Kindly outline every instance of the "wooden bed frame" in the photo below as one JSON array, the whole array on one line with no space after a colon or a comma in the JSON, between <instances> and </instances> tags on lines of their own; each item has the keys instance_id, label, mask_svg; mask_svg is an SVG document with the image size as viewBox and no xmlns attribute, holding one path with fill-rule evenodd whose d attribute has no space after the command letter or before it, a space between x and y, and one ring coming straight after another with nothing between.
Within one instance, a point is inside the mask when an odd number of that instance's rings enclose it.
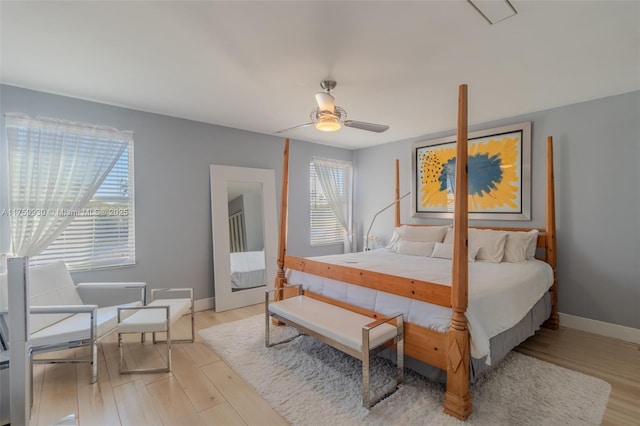
<instances>
[{"instance_id":1,"label":"wooden bed frame","mask_svg":"<svg viewBox=\"0 0 640 426\"><path fill-rule=\"evenodd\" d=\"M289 141L287 138L284 151L279 243L275 288L280 289L286 285L285 268L296 270L362 286L446 307L452 309L451 326L445 334L405 321L405 353L413 358L447 371L446 392L444 402L444 412L460 419L466 419L471 413L472 403L469 391L470 369L470 355L469 332L465 313L468 305L468 267L467 262L468 218L468 196L455 196L453 272L451 287L432 283L342 266L332 265L292 256L286 255ZM550 317L543 325L548 328L557 329L559 325L557 306L557 281L555 277L556 255L556 239L552 137L547 138L547 177L546 228L483 227L483 228L511 231L525 231L538 228L539 234L537 246L544 249L544 259L554 270L554 282L550 290L552 308ZM458 194L467 194L467 85L460 85L459 93L457 137L456 186ZM305 295L375 318L381 314L313 293L305 290ZM399 201L399 165L396 159L395 184L395 199ZM400 227L400 203L395 204L395 224ZM284 297L284 291L276 291L276 301Z\"/></svg>"}]
</instances>

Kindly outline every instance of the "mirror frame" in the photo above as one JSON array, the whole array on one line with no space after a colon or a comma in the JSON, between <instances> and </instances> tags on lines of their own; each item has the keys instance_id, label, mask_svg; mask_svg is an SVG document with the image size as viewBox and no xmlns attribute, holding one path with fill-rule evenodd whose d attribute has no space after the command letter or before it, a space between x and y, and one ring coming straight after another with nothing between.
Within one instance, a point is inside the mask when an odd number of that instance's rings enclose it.
<instances>
[{"instance_id":1,"label":"mirror frame","mask_svg":"<svg viewBox=\"0 0 640 426\"><path fill-rule=\"evenodd\" d=\"M263 302L265 298L265 291L273 288L276 274L277 252L277 222L275 176L274 170L220 165L210 165L211 200L213 256L215 300L215 311L219 312L240 307ZM262 183L263 224L266 277L266 285L240 291L232 292L231 284L229 220L228 195L227 188L229 182L255 182Z\"/></svg>"}]
</instances>

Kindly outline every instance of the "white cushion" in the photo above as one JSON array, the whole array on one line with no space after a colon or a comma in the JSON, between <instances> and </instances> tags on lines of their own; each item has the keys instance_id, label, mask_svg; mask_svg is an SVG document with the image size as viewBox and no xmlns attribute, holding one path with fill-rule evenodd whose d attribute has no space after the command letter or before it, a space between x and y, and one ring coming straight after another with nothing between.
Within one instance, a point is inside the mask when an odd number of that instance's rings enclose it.
<instances>
[{"instance_id":1,"label":"white cushion","mask_svg":"<svg viewBox=\"0 0 640 426\"><path fill-rule=\"evenodd\" d=\"M397 243L396 253L401 254L417 256L430 256L433 250L436 243L432 242L422 242L401 240Z\"/></svg>"},{"instance_id":2,"label":"white cushion","mask_svg":"<svg viewBox=\"0 0 640 426\"><path fill-rule=\"evenodd\" d=\"M449 244L453 244L454 242L454 229L451 225L450 227L448 227L443 243Z\"/></svg>"},{"instance_id":3,"label":"white cushion","mask_svg":"<svg viewBox=\"0 0 640 426\"><path fill-rule=\"evenodd\" d=\"M297 296L269 304L269 311L274 314L279 315L345 346L362 353L362 327L376 320L339 307L304 296ZM397 333L396 327L386 323L370 330L370 347L374 348L395 337Z\"/></svg>"},{"instance_id":4,"label":"white cushion","mask_svg":"<svg viewBox=\"0 0 640 426\"><path fill-rule=\"evenodd\" d=\"M59 261L51 264L40 266L36 266L29 268L29 280L30 306L65 305L82 305L83 303L77 291L73 281L64 262ZM49 315L30 315L30 328L32 334L50 325L63 320L72 314L53 314ZM0 274L0 308L7 309L7 279L5 274Z\"/></svg>"},{"instance_id":5,"label":"white cushion","mask_svg":"<svg viewBox=\"0 0 640 426\"><path fill-rule=\"evenodd\" d=\"M469 246L478 247L479 249L476 259L480 260L484 260L496 263L500 263L504 255L504 248L508 232L504 231L471 228L468 230L469 236Z\"/></svg>"},{"instance_id":6,"label":"white cushion","mask_svg":"<svg viewBox=\"0 0 640 426\"><path fill-rule=\"evenodd\" d=\"M128 312L136 312L120 322L117 326L117 332L122 333L162 332L167 331L167 312L163 309L146 309ZM191 310L191 299L179 298L181 299L157 299L147 305L153 307L158 307L169 306L169 322L172 323Z\"/></svg>"},{"instance_id":7,"label":"white cushion","mask_svg":"<svg viewBox=\"0 0 640 426\"><path fill-rule=\"evenodd\" d=\"M538 232L536 229L528 232L509 231L507 236L504 253L503 262L522 263L526 262L527 257L528 258L534 257L537 243Z\"/></svg>"},{"instance_id":8,"label":"white cushion","mask_svg":"<svg viewBox=\"0 0 640 426\"><path fill-rule=\"evenodd\" d=\"M69 342L86 339L90 339L90 329L91 323L89 314L75 314L39 331L35 332L31 334L29 344L35 347L51 344L58 344L64 342ZM103 336L114 330L117 324L117 307L112 306L97 309L97 334L96 338ZM136 302L120 306L140 306L141 302ZM38 317L34 313L31 318Z\"/></svg>"},{"instance_id":9,"label":"white cushion","mask_svg":"<svg viewBox=\"0 0 640 426\"><path fill-rule=\"evenodd\" d=\"M392 251L396 251L397 247L397 244L400 239L400 233L399 231L400 227L395 227L391 238L386 248Z\"/></svg>"}]
</instances>

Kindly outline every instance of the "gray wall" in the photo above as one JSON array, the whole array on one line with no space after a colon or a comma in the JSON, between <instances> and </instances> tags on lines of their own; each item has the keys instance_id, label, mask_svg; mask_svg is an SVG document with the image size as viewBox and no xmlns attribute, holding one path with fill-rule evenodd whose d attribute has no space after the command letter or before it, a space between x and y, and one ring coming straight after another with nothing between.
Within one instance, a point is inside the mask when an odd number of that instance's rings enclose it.
<instances>
[{"instance_id":1,"label":"gray wall","mask_svg":"<svg viewBox=\"0 0 640 426\"><path fill-rule=\"evenodd\" d=\"M122 108L3 85L0 88L0 108L2 113L19 112L34 116L46 116L111 126L135 132L134 152L136 227L136 266L72 274L75 281L147 281L150 288L173 287L194 287L196 300L214 296L210 203L209 164L217 164L274 169L278 186L282 176L283 139L270 136ZM353 151L292 140L290 151L291 176L295 176L290 185L290 211L296 213L289 219L289 253L304 256L319 255L335 251L336 247L312 248L309 243L309 219L308 166L312 156L316 155L346 160L352 160ZM280 191L276 191L279 206Z\"/></svg>"},{"instance_id":2,"label":"gray wall","mask_svg":"<svg viewBox=\"0 0 640 426\"><path fill-rule=\"evenodd\" d=\"M471 126L472 131L525 121L532 121L532 220L523 225L544 227L545 167L545 142L547 134L555 137L555 152L558 246L559 305L561 312L640 329L640 92L626 94ZM0 86L0 112L21 112L33 116L42 115L106 125L135 131L136 246L137 264L132 267L73 274L76 281L101 280L145 280L153 288L172 286L194 286L197 300L213 296L213 274L209 178L209 164L215 164L276 169L276 185L281 181L283 140L279 138L6 86ZM355 161L355 219L359 245L374 213L393 199L393 158L400 158L403 193L410 190L410 146L412 142L453 134L453 130L355 151L297 141L291 142L288 253L305 257L342 252L342 244L312 248L309 244L309 161L316 156ZM378 216L372 232L387 240L393 226L393 208ZM411 222L409 198L402 201L403 223ZM455 128L455 111L451 111L451 129ZM478 225L495 222L472 222Z\"/></svg>"},{"instance_id":3,"label":"gray wall","mask_svg":"<svg viewBox=\"0 0 640 426\"><path fill-rule=\"evenodd\" d=\"M259 251L264 250L264 228L262 195L258 193L244 193L229 202L228 206L230 216L237 213L242 212L244 220L245 246L243 251Z\"/></svg>"},{"instance_id":4,"label":"gray wall","mask_svg":"<svg viewBox=\"0 0 640 426\"><path fill-rule=\"evenodd\" d=\"M564 313L636 328L640 327L640 91L505 119L470 127L470 132L525 121L532 121L532 220L528 222L509 222L471 221L472 225L509 225L519 223L534 227L543 227L545 222L545 204L546 136L554 136L558 258L559 310ZM362 228L366 232L374 213L394 199L393 159L399 158L401 168L401 194L411 190L411 172L410 151L411 143L454 134L452 130L356 151L354 160L357 173L355 217L362 236ZM372 233L387 241L393 228L393 209L389 209L376 218ZM410 218L411 205L409 197L401 202L402 223L420 222ZM455 111L451 111L451 129L455 128ZM469 116L472 123L474 111L470 110Z\"/></svg>"}]
</instances>

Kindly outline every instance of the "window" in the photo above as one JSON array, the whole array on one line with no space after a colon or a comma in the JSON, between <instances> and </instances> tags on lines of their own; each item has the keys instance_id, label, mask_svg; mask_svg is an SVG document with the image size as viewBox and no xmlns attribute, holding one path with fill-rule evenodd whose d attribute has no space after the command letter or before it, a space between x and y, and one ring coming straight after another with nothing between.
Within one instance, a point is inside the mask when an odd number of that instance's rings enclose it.
<instances>
[{"instance_id":1,"label":"window","mask_svg":"<svg viewBox=\"0 0 640 426\"><path fill-rule=\"evenodd\" d=\"M352 164L348 162L314 158L310 165L310 246L317 246L333 244L341 244L345 242L345 232L350 232L351 212L351 198ZM317 173L320 166L324 173Z\"/></svg>"},{"instance_id":2,"label":"window","mask_svg":"<svg viewBox=\"0 0 640 426\"><path fill-rule=\"evenodd\" d=\"M0 179L0 248L17 256L30 256L30 265L41 265L63 260L72 271L135 264L135 237L133 132L102 126L44 117L33 118L20 113L5 113L6 140L2 140L2 156L8 166Z\"/></svg>"},{"instance_id":3,"label":"window","mask_svg":"<svg viewBox=\"0 0 640 426\"><path fill-rule=\"evenodd\" d=\"M29 259L31 265L44 264L59 260L65 261L70 270L88 270L98 268L135 264L135 234L133 152L133 141L130 141L114 166L86 206L76 211L59 211L54 214L75 216L60 236L40 254Z\"/></svg>"}]
</instances>

